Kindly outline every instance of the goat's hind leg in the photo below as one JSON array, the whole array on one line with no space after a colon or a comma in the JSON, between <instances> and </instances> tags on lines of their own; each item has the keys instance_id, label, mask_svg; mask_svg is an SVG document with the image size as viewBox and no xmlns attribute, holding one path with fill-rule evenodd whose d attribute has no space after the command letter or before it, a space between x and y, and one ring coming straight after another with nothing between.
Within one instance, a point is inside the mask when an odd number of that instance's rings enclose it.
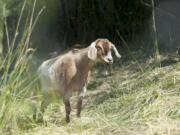
<instances>
[{"instance_id":1,"label":"goat's hind leg","mask_svg":"<svg viewBox=\"0 0 180 135\"><path fill-rule=\"evenodd\" d=\"M66 122L69 123L70 121L70 117L69 116L71 111L71 107L69 98L67 98L63 97L63 101L65 106L66 116Z\"/></svg>"},{"instance_id":2,"label":"goat's hind leg","mask_svg":"<svg viewBox=\"0 0 180 135\"><path fill-rule=\"evenodd\" d=\"M83 90L79 92L78 95L77 108L77 117L80 117L81 109L82 109L82 105L83 97L85 96L87 89L87 81L82 89Z\"/></svg>"},{"instance_id":3,"label":"goat's hind leg","mask_svg":"<svg viewBox=\"0 0 180 135\"><path fill-rule=\"evenodd\" d=\"M81 96L78 97L77 106L77 117L81 117L80 116L82 105L82 103L83 97Z\"/></svg>"},{"instance_id":4,"label":"goat's hind leg","mask_svg":"<svg viewBox=\"0 0 180 135\"><path fill-rule=\"evenodd\" d=\"M50 100L47 94L43 94L43 98L41 102L40 111L38 114L38 118L37 116L38 121L43 121L43 115L46 109L50 102Z\"/></svg>"}]
</instances>

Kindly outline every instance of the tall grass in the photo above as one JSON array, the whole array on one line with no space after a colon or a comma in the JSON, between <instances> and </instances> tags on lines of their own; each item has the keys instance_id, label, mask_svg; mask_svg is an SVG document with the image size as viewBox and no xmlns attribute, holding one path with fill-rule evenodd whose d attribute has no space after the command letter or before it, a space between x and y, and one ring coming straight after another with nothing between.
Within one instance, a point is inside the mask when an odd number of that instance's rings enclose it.
<instances>
[{"instance_id":1,"label":"tall grass","mask_svg":"<svg viewBox=\"0 0 180 135\"><path fill-rule=\"evenodd\" d=\"M29 56L33 54L34 50L29 46L30 42L30 38L36 23L39 17L43 10L43 7L35 17L35 15L34 11L36 3L36 0L34 2L34 3L30 18L26 18L27 24L28 24L25 28L22 35L20 40L16 40L19 35L20 30L20 24L22 23L22 19L24 14L24 11L27 5L27 1L25 0L22 6L21 10L17 24L15 33L12 41L9 41L9 38L8 27L5 19L5 22L6 36L8 48L8 52L7 54L1 63L2 63L1 70L3 70L0 80L0 89L1 93L0 100L0 134L20 134L20 129L28 125L27 120L30 124L32 122L30 114L31 111L26 111L31 108L30 107L31 99L33 90L36 80L36 75L32 75L32 74L29 69Z\"/></svg>"},{"instance_id":2,"label":"tall grass","mask_svg":"<svg viewBox=\"0 0 180 135\"><path fill-rule=\"evenodd\" d=\"M1 63L4 70L0 79L0 89L1 93L0 100L0 135L11 134L16 135L23 134L32 134L30 135L39 134L86 134L121 134L123 135L148 134L152 135L157 134L179 134L180 116L179 98L180 92L179 64L159 68L159 66L155 66L147 61L139 62L136 57L143 59L144 53L139 51L136 53L130 51L127 44L117 31L118 36L125 46L132 60L128 59L121 67L114 71L114 75L107 78L97 78L101 79L102 83L97 83L95 78L93 83L101 84L104 87L98 86L92 89L108 89L107 94L96 95L94 98L85 99L88 104L83 110L81 119L77 119L72 115L72 120L67 126L62 120L64 117L64 112L56 114L58 106L52 106L47 114L47 125L40 124L34 121L32 117L33 112L31 105L33 96L32 94L34 90L36 90L35 86L37 77L29 70L29 56L33 54L33 49L30 48L30 38L36 23L43 10L43 7L36 16L34 12L36 4L36 0L35 0L33 6L30 17L26 19L27 24L20 41L17 41L20 23L22 23L22 17L27 3L25 1L22 7L13 40L8 42L8 53ZM5 21L6 32L7 40L9 36L7 24ZM71 114L74 115L73 111L74 107Z\"/></svg>"}]
</instances>

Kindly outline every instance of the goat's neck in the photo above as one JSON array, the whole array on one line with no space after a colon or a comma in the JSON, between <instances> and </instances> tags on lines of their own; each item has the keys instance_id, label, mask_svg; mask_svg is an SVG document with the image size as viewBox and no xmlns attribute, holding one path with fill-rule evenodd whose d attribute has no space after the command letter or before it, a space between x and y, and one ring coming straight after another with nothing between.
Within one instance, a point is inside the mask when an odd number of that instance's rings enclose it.
<instances>
[{"instance_id":1,"label":"goat's neck","mask_svg":"<svg viewBox=\"0 0 180 135\"><path fill-rule=\"evenodd\" d=\"M85 72L89 71L93 65L94 63L94 61L90 60L88 57L88 48L86 48L82 50L81 50L79 58L80 56L80 58L78 62L78 66L79 64L78 68L79 67L81 71L82 69L82 73L84 71Z\"/></svg>"}]
</instances>

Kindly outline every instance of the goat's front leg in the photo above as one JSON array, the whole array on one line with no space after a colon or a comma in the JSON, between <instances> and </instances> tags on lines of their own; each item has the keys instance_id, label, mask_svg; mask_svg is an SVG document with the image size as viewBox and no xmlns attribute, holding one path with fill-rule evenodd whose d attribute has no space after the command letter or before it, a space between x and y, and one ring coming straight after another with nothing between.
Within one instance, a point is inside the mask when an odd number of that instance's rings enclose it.
<instances>
[{"instance_id":1,"label":"goat's front leg","mask_svg":"<svg viewBox=\"0 0 180 135\"><path fill-rule=\"evenodd\" d=\"M77 108L77 117L81 117L80 116L82 105L82 101L83 97L81 96L78 97Z\"/></svg>"},{"instance_id":2,"label":"goat's front leg","mask_svg":"<svg viewBox=\"0 0 180 135\"><path fill-rule=\"evenodd\" d=\"M69 98L67 99L68 98L63 98L64 106L65 104L66 117L66 122L69 123L70 121L70 117L69 116L71 111L71 107Z\"/></svg>"},{"instance_id":3,"label":"goat's front leg","mask_svg":"<svg viewBox=\"0 0 180 135\"><path fill-rule=\"evenodd\" d=\"M81 109L82 109L82 105L83 97L84 97L87 90L87 81L86 84L84 86L82 90L83 92L80 91L78 94L77 108L77 117L80 117Z\"/></svg>"}]
</instances>

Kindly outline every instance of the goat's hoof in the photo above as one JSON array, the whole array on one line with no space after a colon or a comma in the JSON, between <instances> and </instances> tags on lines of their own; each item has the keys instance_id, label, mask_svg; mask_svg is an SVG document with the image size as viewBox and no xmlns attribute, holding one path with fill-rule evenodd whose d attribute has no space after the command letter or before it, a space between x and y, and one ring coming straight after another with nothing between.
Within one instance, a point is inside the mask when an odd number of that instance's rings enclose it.
<instances>
[{"instance_id":1,"label":"goat's hoof","mask_svg":"<svg viewBox=\"0 0 180 135\"><path fill-rule=\"evenodd\" d=\"M34 121L35 119L36 121L36 113L34 113L32 117Z\"/></svg>"},{"instance_id":2,"label":"goat's hoof","mask_svg":"<svg viewBox=\"0 0 180 135\"><path fill-rule=\"evenodd\" d=\"M70 118L68 117L66 117L66 122L69 123L70 122Z\"/></svg>"},{"instance_id":3,"label":"goat's hoof","mask_svg":"<svg viewBox=\"0 0 180 135\"><path fill-rule=\"evenodd\" d=\"M43 117L44 116L40 113L39 113L36 119L37 122L39 123L44 122Z\"/></svg>"},{"instance_id":4,"label":"goat's hoof","mask_svg":"<svg viewBox=\"0 0 180 135\"><path fill-rule=\"evenodd\" d=\"M33 116L33 120L36 120L36 114L33 114L32 118Z\"/></svg>"},{"instance_id":5,"label":"goat's hoof","mask_svg":"<svg viewBox=\"0 0 180 135\"><path fill-rule=\"evenodd\" d=\"M80 114L77 114L77 117L80 118L81 117Z\"/></svg>"}]
</instances>

